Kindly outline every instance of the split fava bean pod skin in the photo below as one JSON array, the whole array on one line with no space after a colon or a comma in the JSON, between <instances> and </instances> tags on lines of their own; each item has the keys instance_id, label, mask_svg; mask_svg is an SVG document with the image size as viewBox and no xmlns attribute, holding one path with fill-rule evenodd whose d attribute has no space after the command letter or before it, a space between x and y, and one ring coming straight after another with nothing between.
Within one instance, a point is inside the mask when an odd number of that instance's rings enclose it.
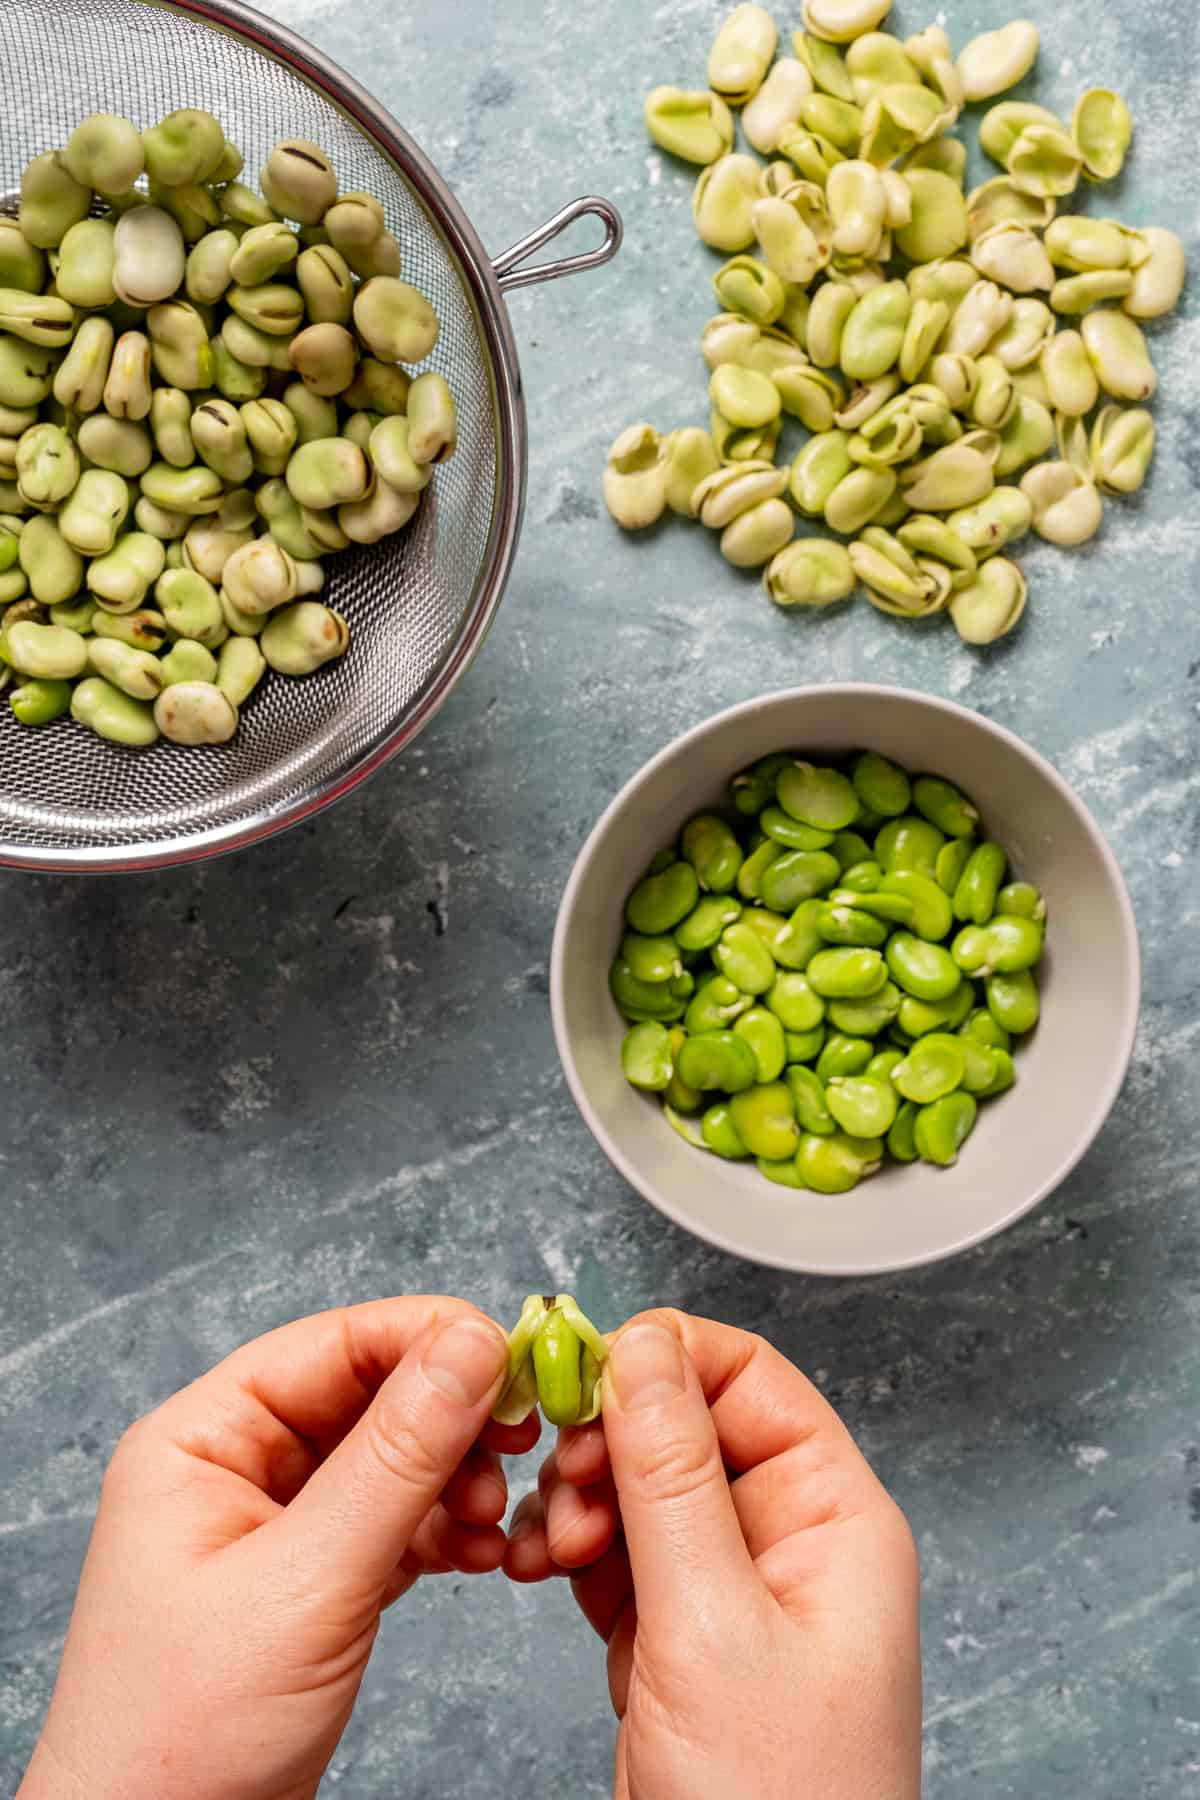
<instances>
[{"instance_id":1,"label":"split fava bean pod skin","mask_svg":"<svg viewBox=\"0 0 1200 1800\"><path fill-rule=\"evenodd\" d=\"M929 772L914 776L884 756L866 751L826 766L784 753L763 757L731 783L728 806L688 819L675 844L659 853L626 901L624 933L610 973L610 991L628 1027L621 1046L622 1071L632 1087L660 1098L667 1123L691 1145L732 1161L753 1159L762 1175L780 1185L827 1194L843 1194L890 1161L950 1166L975 1124L980 1104L1004 1093L1015 1081L1014 1042L1036 1026L1040 1005L1036 975L1046 936L1046 902L1032 883L1014 878L1005 848L989 837L978 809L950 778Z\"/></svg>"},{"instance_id":2,"label":"split fava bean pod skin","mask_svg":"<svg viewBox=\"0 0 1200 1800\"><path fill-rule=\"evenodd\" d=\"M1000 549L1029 533L1067 549L1099 532L1108 506L1144 485L1155 450L1155 423L1146 408L1158 381L1142 323L1176 307L1186 275L1184 247L1172 230L1086 214L1086 193L1120 175L1135 132L1127 103L1108 87L1086 89L1068 118L1008 94L1035 69L1041 42L1036 22L1019 17L956 48L938 23L901 39L890 17L891 0L806 0L789 48L768 9L748 3L714 14L712 37L683 76L708 88L656 87L644 108L650 139L683 164L699 165L691 202L697 234L721 259L711 278L719 310L703 329L700 348L708 370L708 420L661 430L642 420L614 438L601 482L610 516L626 531L645 531L669 511L708 526L730 565L760 570L767 595L782 608L830 607L862 590L874 608L901 621L946 614L964 643L985 647L1016 629L1027 607L1026 576ZM1000 172L966 192L968 120ZM776 459L795 419L812 435Z\"/></svg>"},{"instance_id":3,"label":"split fava bean pod skin","mask_svg":"<svg viewBox=\"0 0 1200 1800\"><path fill-rule=\"evenodd\" d=\"M607 1344L570 1295L534 1295L525 1300L519 1320L508 1336L508 1371L505 1384L493 1409L493 1418L506 1425L520 1425L539 1405L548 1421L557 1426L584 1425L599 1416L601 1403L601 1373L608 1354Z\"/></svg>"}]
</instances>

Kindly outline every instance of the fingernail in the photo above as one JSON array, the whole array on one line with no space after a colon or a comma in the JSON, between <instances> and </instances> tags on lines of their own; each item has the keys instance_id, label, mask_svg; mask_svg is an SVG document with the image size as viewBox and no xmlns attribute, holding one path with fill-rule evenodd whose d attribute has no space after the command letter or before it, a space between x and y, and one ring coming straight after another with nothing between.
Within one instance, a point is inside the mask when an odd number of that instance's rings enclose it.
<instances>
[{"instance_id":1,"label":"fingernail","mask_svg":"<svg viewBox=\"0 0 1200 1800\"><path fill-rule=\"evenodd\" d=\"M529 1513L516 1513L509 1527L508 1532L509 1542L516 1541L528 1536L534 1528L535 1521Z\"/></svg>"},{"instance_id":2,"label":"fingernail","mask_svg":"<svg viewBox=\"0 0 1200 1800\"><path fill-rule=\"evenodd\" d=\"M506 1364L508 1347L500 1333L482 1320L456 1320L445 1325L429 1345L422 1360L423 1371L432 1385L460 1406L475 1406L487 1395Z\"/></svg>"},{"instance_id":3,"label":"fingernail","mask_svg":"<svg viewBox=\"0 0 1200 1800\"><path fill-rule=\"evenodd\" d=\"M609 1366L618 1401L623 1411L630 1412L666 1402L679 1396L685 1389L685 1374L681 1348L678 1340L672 1333L657 1325L646 1324L631 1328L616 1339L610 1354Z\"/></svg>"}]
</instances>

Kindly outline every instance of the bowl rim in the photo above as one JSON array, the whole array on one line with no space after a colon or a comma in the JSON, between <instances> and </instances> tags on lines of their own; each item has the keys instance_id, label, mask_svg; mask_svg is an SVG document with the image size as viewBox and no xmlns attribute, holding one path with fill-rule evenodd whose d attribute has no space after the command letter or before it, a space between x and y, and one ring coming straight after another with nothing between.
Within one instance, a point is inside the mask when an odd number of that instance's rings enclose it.
<instances>
[{"instance_id":1,"label":"bowl rim","mask_svg":"<svg viewBox=\"0 0 1200 1800\"><path fill-rule=\"evenodd\" d=\"M560 901L551 950L550 1005L556 1046L572 1099L600 1148L625 1181L662 1215L695 1238L745 1261L786 1272L844 1278L870 1277L933 1265L968 1251L1011 1227L1056 1190L1090 1150L1108 1117L1125 1082L1134 1051L1141 1002L1142 960L1134 910L1120 863L1089 808L1049 760L1009 728L955 701L893 683L829 682L775 690L724 708L670 741L625 782L597 819L576 857ZM906 700L969 722L1004 748L1029 762L1060 794L1080 820L1106 872L1116 901L1129 980L1124 1008L1112 1038L1117 1051L1109 1077L1098 1089L1084 1131L1031 1193L986 1227L969 1230L935 1253L875 1262L867 1258L842 1266L824 1263L818 1269L791 1255L749 1254L730 1233L701 1228L646 1181L596 1114L580 1077L565 1021L566 1001L565 945L569 923L596 848L635 793L676 756L717 729L769 707L792 706L830 694L850 700Z\"/></svg>"}]
</instances>

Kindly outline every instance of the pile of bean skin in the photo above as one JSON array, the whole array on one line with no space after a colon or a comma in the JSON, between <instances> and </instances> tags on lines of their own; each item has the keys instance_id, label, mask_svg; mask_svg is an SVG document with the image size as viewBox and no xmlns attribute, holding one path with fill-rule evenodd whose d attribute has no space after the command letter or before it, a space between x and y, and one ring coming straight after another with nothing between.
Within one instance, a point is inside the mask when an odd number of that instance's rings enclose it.
<instances>
[{"instance_id":1,"label":"pile of bean skin","mask_svg":"<svg viewBox=\"0 0 1200 1800\"><path fill-rule=\"evenodd\" d=\"M863 752L841 767L819 766L784 753L767 756L732 781L728 814L704 813L689 820L675 846L660 853L626 902L626 931L610 973L610 992L630 1028L622 1043L622 1069L633 1087L660 1095L667 1120L688 1143L734 1161L753 1157L763 1175L784 1187L844 1194L891 1159L950 1166L976 1121L978 1106L1014 1085L1013 1041L1034 1029L1040 1006L1035 970L1043 952L1045 904L1035 887L1009 877L1006 851L984 835L978 811L952 783L935 774L915 777L877 753Z\"/></svg>"},{"instance_id":2,"label":"pile of bean skin","mask_svg":"<svg viewBox=\"0 0 1200 1800\"><path fill-rule=\"evenodd\" d=\"M401 365L422 363L436 346L440 323L426 295L400 279L401 253L378 199L364 191L341 194L329 157L307 139L281 140L261 170L259 193L240 180L244 160L212 114L181 108L147 131L111 113L83 118L62 149L43 152L23 170L17 219L0 217L0 685L17 720L38 727L69 715L104 738L128 746L226 743L264 673L304 677L346 652L348 623L318 598L326 578L321 559L355 543L372 544L409 524L437 465L456 449L456 410L448 384L434 371L413 378Z\"/></svg>"},{"instance_id":3,"label":"pile of bean skin","mask_svg":"<svg viewBox=\"0 0 1200 1800\"><path fill-rule=\"evenodd\" d=\"M881 30L892 0L806 0L792 55L776 60L777 25L761 5L739 4L722 23L708 57L708 89L655 88L644 103L647 128L656 145L701 168L692 209L699 236L727 259L713 277L721 312L704 328L701 349L709 370L710 425L662 433L643 421L624 430L612 444L602 486L612 518L630 531L653 525L667 509L719 531L721 551L734 566L764 569L765 591L779 606L822 607L853 596L860 583L877 609L907 620L947 611L964 642L987 645L1014 629L1027 604L1021 569L1000 551L1030 531L1061 547L1082 544L1100 528L1105 497L1130 495L1143 485L1153 454L1155 373L1140 322L1171 312L1182 293L1186 259L1176 234L1069 211L1078 184L1112 181L1121 171L1134 129L1128 107L1114 91L1094 87L1081 95L1069 126L1038 105L1003 100L980 119L980 144L1004 172L964 196L966 145L948 134L968 104L992 100L1030 73L1040 45L1036 25L1021 19L971 41L955 59L947 33L935 24L903 42ZM775 466L785 416L811 433L789 468ZM839 535L794 538L797 513ZM747 149L733 149L737 107Z\"/></svg>"}]
</instances>

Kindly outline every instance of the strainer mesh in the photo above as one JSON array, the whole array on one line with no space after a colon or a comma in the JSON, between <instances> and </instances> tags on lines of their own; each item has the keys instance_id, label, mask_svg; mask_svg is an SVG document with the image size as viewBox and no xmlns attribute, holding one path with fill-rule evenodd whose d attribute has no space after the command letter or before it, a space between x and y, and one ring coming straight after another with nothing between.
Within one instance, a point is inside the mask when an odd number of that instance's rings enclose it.
<instances>
[{"instance_id":1,"label":"strainer mesh","mask_svg":"<svg viewBox=\"0 0 1200 1800\"><path fill-rule=\"evenodd\" d=\"M463 270L403 172L353 121L285 64L234 34L147 0L0 0L0 65L5 71L5 103L0 135L0 193L14 194L22 165L45 148L60 146L78 118L97 109L123 113L144 128L177 106L197 106L213 112L245 154L245 179L253 183L273 143L284 135L311 137L331 154L343 190L366 189L378 196L404 253L403 276L425 290L441 318L440 340L428 363L445 375L455 393L460 419L459 453L439 469L412 525L398 537L326 560L326 600L350 621L352 647L343 659L301 682L269 675L245 709L236 740L227 746L189 749L163 743L139 752L109 745L68 720L37 732L20 726L0 701L0 846L61 851L173 843L293 809L317 788L340 777L419 704L480 601L479 587L495 519L501 477L494 369Z\"/></svg>"}]
</instances>

